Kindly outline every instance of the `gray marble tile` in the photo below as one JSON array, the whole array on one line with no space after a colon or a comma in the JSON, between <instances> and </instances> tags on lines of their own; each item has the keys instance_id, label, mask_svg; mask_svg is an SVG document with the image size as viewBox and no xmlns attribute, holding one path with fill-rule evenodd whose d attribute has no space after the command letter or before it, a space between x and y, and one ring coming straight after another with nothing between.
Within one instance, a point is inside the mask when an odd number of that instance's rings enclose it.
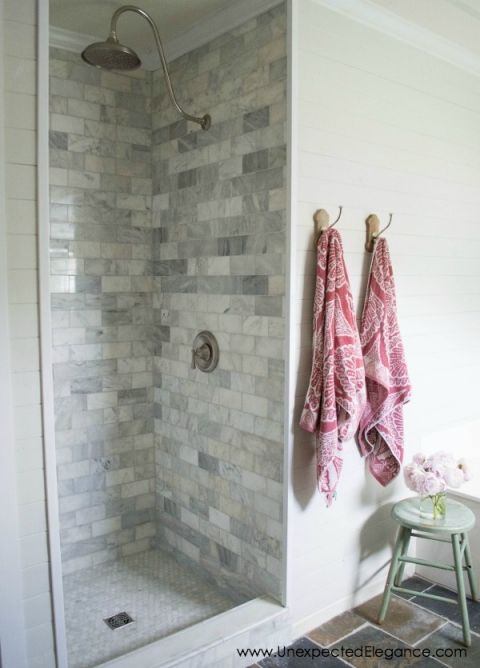
<instances>
[{"instance_id":1,"label":"gray marble tile","mask_svg":"<svg viewBox=\"0 0 480 668\"><path fill-rule=\"evenodd\" d=\"M252 130L255 130L269 126L270 122L270 111L268 106L248 113L244 114L243 119L243 131L248 132Z\"/></svg>"},{"instance_id":2,"label":"gray marble tile","mask_svg":"<svg viewBox=\"0 0 480 668\"><path fill-rule=\"evenodd\" d=\"M67 133L63 132L55 131L50 130L49 135L49 147L52 149L61 149L66 151L68 146L68 137Z\"/></svg>"},{"instance_id":3,"label":"gray marble tile","mask_svg":"<svg viewBox=\"0 0 480 668\"><path fill-rule=\"evenodd\" d=\"M242 165L243 173L257 172L260 170L265 170L269 165L269 153L266 149L254 152L243 155L242 160Z\"/></svg>"},{"instance_id":4,"label":"gray marble tile","mask_svg":"<svg viewBox=\"0 0 480 668\"><path fill-rule=\"evenodd\" d=\"M218 459L207 454L203 452L198 452L198 463L201 468L212 473L219 474L219 461Z\"/></svg>"}]
</instances>

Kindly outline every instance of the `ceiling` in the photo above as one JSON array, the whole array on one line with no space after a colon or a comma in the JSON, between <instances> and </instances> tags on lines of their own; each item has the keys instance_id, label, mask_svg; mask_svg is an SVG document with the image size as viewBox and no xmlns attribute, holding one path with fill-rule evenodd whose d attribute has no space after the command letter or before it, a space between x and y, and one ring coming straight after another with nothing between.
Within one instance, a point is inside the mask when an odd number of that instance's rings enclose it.
<instances>
[{"instance_id":1,"label":"ceiling","mask_svg":"<svg viewBox=\"0 0 480 668\"><path fill-rule=\"evenodd\" d=\"M436 34L476 58L480 58L480 0L356 0L351 3L346 0L339 0L339 11L351 4L368 6L392 12L402 19ZM223 26L222 11L231 9L238 12L248 11L255 7L255 0L139 0L140 6L151 14L157 24L163 41L167 46L184 33L189 33L195 24L203 24L207 32L214 25ZM122 0L50 0L50 25L71 31L104 39L108 33L112 13L123 4ZM119 40L135 48L146 62L154 55L154 64L158 67L153 40L145 37L149 33L144 19L134 14L120 17L118 25ZM324 3L332 8L333 2L329 0ZM302 0L298 0L301 12Z\"/></svg>"},{"instance_id":2,"label":"ceiling","mask_svg":"<svg viewBox=\"0 0 480 668\"><path fill-rule=\"evenodd\" d=\"M374 4L397 14L402 18L429 30L475 54L480 57L480 0L371 0Z\"/></svg>"},{"instance_id":3,"label":"ceiling","mask_svg":"<svg viewBox=\"0 0 480 668\"><path fill-rule=\"evenodd\" d=\"M158 27L162 40L167 44L196 24L233 5L241 4L245 0L139 0L138 5L152 16ZM118 0L50 0L50 25L63 29L104 39L108 35L111 16L116 9L129 1ZM153 50L153 39L145 42L148 31L145 19L132 13L120 17L118 23L118 34L120 41L138 50L140 54Z\"/></svg>"},{"instance_id":4,"label":"ceiling","mask_svg":"<svg viewBox=\"0 0 480 668\"><path fill-rule=\"evenodd\" d=\"M230 5L236 4L236 0L140 0L139 6L151 14L158 26L163 38L167 41L177 36L200 20L225 8ZM50 23L61 28L96 36L107 36L111 14L119 7L128 3L117 0L50 0ZM133 15L119 20L119 29L128 36L133 35L144 34L145 26L144 20Z\"/></svg>"}]
</instances>

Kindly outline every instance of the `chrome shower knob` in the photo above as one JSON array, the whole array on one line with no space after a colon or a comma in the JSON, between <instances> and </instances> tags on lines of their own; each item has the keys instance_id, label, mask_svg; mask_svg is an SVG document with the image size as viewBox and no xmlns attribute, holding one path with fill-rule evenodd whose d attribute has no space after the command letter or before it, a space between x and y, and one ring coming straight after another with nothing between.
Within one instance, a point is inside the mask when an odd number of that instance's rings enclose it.
<instances>
[{"instance_id":1,"label":"chrome shower knob","mask_svg":"<svg viewBox=\"0 0 480 668\"><path fill-rule=\"evenodd\" d=\"M196 349L192 349L192 363L191 365L192 369L195 369L197 365L197 359L203 363L208 363L212 356L212 350L209 344L205 343Z\"/></svg>"},{"instance_id":2,"label":"chrome shower knob","mask_svg":"<svg viewBox=\"0 0 480 668\"><path fill-rule=\"evenodd\" d=\"M201 331L195 338L192 345L192 355L191 368L199 370L206 373L212 372L218 364L219 358L219 348L218 343L214 335L208 331Z\"/></svg>"}]
</instances>

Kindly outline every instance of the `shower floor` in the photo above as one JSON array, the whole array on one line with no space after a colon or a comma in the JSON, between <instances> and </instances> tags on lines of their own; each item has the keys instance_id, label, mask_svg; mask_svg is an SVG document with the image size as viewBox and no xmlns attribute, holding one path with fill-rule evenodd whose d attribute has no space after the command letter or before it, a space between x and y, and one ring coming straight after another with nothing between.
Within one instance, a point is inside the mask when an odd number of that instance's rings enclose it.
<instances>
[{"instance_id":1,"label":"shower floor","mask_svg":"<svg viewBox=\"0 0 480 668\"><path fill-rule=\"evenodd\" d=\"M69 662L69 668L89 668L133 650L239 605L239 599L230 597L196 572L177 562L171 554L160 550L153 550L104 564L64 577L65 612ZM103 620L120 612L126 612L134 619L133 623L112 631Z\"/></svg>"}]
</instances>

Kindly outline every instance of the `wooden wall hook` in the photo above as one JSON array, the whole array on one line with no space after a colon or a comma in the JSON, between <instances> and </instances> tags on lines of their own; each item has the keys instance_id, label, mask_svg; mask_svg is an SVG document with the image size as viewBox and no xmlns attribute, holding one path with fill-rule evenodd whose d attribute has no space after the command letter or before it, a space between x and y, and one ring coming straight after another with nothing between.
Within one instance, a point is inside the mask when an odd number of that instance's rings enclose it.
<instances>
[{"instance_id":1,"label":"wooden wall hook","mask_svg":"<svg viewBox=\"0 0 480 668\"><path fill-rule=\"evenodd\" d=\"M380 220L376 214L370 214L366 220L367 234L366 239L365 248L367 252L373 252L376 239L379 233L380 227Z\"/></svg>"},{"instance_id":2,"label":"wooden wall hook","mask_svg":"<svg viewBox=\"0 0 480 668\"><path fill-rule=\"evenodd\" d=\"M323 232L327 230L330 224L330 217L328 213L325 209L319 209L314 212L313 218L315 225L315 230L317 237Z\"/></svg>"}]
</instances>

